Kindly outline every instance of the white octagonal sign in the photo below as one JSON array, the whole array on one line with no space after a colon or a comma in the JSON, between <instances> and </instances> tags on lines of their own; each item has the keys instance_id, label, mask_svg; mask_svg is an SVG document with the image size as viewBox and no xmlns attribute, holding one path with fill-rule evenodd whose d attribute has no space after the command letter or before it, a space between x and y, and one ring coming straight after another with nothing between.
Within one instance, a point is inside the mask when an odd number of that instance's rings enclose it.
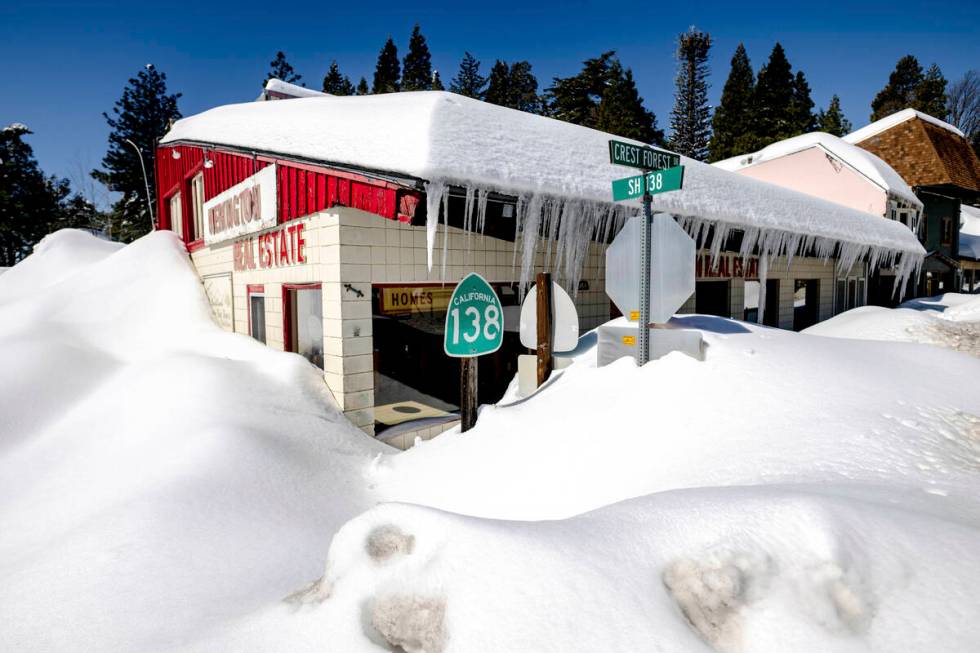
<instances>
[{"instance_id":1,"label":"white octagonal sign","mask_svg":"<svg viewBox=\"0 0 980 653\"><path fill-rule=\"evenodd\" d=\"M695 290L695 268L696 246L694 241L669 214L655 214L651 226L650 315L650 323L665 323L682 306ZM607 249L606 256L606 293L623 314L631 321L637 321L639 317L640 238L643 221L643 217L632 217L627 220L626 224Z\"/></svg>"}]
</instances>

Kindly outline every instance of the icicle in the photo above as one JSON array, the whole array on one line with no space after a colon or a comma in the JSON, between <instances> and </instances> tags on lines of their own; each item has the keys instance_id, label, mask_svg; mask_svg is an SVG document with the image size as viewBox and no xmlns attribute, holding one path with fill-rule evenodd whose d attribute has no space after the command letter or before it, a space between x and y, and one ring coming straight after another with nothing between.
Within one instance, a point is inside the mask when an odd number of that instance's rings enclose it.
<instances>
[{"instance_id":1,"label":"icicle","mask_svg":"<svg viewBox=\"0 0 980 653\"><path fill-rule=\"evenodd\" d=\"M473 210L476 190L471 186L466 186L463 229L465 233L466 243L465 249L467 253L467 263L472 263Z\"/></svg>"},{"instance_id":2,"label":"icicle","mask_svg":"<svg viewBox=\"0 0 980 653\"><path fill-rule=\"evenodd\" d=\"M520 284L518 295L519 300L523 300L525 290L530 281L531 273L534 267L536 252L538 248L543 199L540 195L534 194L531 198L525 211L521 240L522 251L521 261Z\"/></svg>"},{"instance_id":3,"label":"icicle","mask_svg":"<svg viewBox=\"0 0 980 653\"><path fill-rule=\"evenodd\" d=\"M757 323L763 324L766 299L766 292L768 268L768 254L764 253L760 256L758 273L760 286L758 292Z\"/></svg>"},{"instance_id":4,"label":"icicle","mask_svg":"<svg viewBox=\"0 0 980 653\"><path fill-rule=\"evenodd\" d=\"M449 207L449 193L445 192L443 195L443 221L444 233L442 258L441 279L444 284L446 281L446 262L448 249L449 229L448 223Z\"/></svg>"},{"instance_id":5,"label":"icicle","mask_svg":"<svg viewBox=\"0 0 980 653\"><path fill-rule=\"evenodd\" d=\"M480 234L484 236L486 217L486 213L489 191L485 189L479 193L477 212L477 228Z\"/></svg>"},{"instance_id":6,"label":"icicle","mask_svg":"<svg viewBox=\"0 0 980 653\"><path fill-rule=\"evenodd\" d=\"M439 213L443 198L447 191L447 186L441 181L438 180L425 183L426 197L426 235L427 261L428 271L431 272L433 264L433 252L438 225Z\"/></svg>"}]
</instances>

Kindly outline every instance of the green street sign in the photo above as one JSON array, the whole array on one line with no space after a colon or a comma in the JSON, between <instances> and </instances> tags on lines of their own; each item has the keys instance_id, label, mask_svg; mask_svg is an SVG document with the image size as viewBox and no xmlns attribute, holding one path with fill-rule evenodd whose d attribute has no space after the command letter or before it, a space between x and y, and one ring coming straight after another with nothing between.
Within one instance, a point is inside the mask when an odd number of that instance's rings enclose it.
<instances>
[{"instance_id":1,"label":"green street sign","mask_svg":"<svg viewBox=\"0 0 980 653\"><path fill-rule=\"evenodd\" d=\"M472 357L495 352L501 347L503 338L503 314L498 296L488 282L476 273L470 273L456 287L450 299L446 317L444 348L446 354L452 357Z\"/></svg>"},{"instance_id":2,"label":"green street sign","mask_svg":"<svg viewBox=\"0 0 980 653\"><path fill-rule=\"evenodd\" d=\"M613 201L620 201L639 198L643 196L645 191L651 195L682 189L684 166L677 166L668 169L656 171L617 180L612 182Z\"/></svg>"},{"instance_id":3,"label":"green street sign","mask_svg":"<svg viewBox=\"0 0 980 653\"><path fill-rule=\"evenodd\" d=\"M621 165L648 170L661 170L680 166L680 155L659 149L613 140L609 140L610 160L612 164Z\"/></svg>"}]
</instances>

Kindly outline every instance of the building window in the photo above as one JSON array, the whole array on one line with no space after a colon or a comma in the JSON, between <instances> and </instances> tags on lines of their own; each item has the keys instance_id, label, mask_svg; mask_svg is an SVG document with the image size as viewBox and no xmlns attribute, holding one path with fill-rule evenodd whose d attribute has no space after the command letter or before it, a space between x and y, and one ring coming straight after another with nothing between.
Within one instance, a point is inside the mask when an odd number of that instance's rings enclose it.
<instances>
[{"instance_id":1,"label":"building window","mask_svg":"<svg viewBox=\"0 0 980 653\"><path fill-rule=\"evenodd\" d=\"M319 284L298 286L283 285L285 350L300 354L321 370L324 366L322 299L322 292Z\"/></svg>"},{"instance_id":2,"label":"building window","mask_svg":"<svg viewBox=\"0 0 980 653\"><path fill-rule=\"evenodd\" d=\"M857 281L857 306L865 306L866 289L865 288L866 282L865 278L859 278Z\"/></svg>"},{"instance_id":3,"label":"building window","mask_svg":"<svg viewBox=\"0 0 980 653\"><path fill-rule=\"evenodd\" d=\"M192 212L191 231L189 241L198 240L204 238L204 182L203 173L198 173L191 181L190 186L191 206Z\"/></svg>"},{"instance_id":4,"label":"building window","mask_svg":"<svg viewBox=\"0 0 980 653\"><path fill-rule=\"evenodd\" d=\"M847 282L843 278L836 281L835 306L836 313L841 313L847 310L846 301L846 294Z\"/></svg>"},{"instance_id":5,"label":"building window","mask_svg":"<svg viewBox=\"0 0 980 653\"><path fill-rule=\"evenodd\" d=\"M857 306L857 283L856 279L852 278L848 281L848 293L847 304L848 310Z\"/></svg>"},{"instance_id":6,"label":"building window","mask_svg":"<svg viewBox=\"0 0 980 653\"><path fill-rule=\"evenodd\" d=\"M819 281L815 279L795 279L794 284L794 313L793 330L799 331L813 325L818 321L819 309Z\"/></svg>"},{"instance_id":7,"label":"building window","mask_svg":"<svg viewBox=\"0 0 980 653\"><path fill-rule=\"evenodd\" d=\"M181 199L181 194L177 191L168 201L169 218L172 231L178 235L178 237L183 238L183 219Z\"/></svg>"},{"instance_id":8,"label":"building window","mask_svg":"<svg viewBox=\"0 0 980 653\"><path fill-rule=\"evenodd\" d=\"M248 299L247 305L249 324L249 335L262 343L266 344L266 326L264 286L259 285L255 286L250 285L247 289Z\"/></svg>"},{"instance_id":9,"label":"building window","mask_svg":"<svg viewBox=\"0 0 980 653\"><path fill-rule=\"evenodd\" d=\"M765 307L763 318L763 324L767 326L779 327L779 280L769 279L766 284ZM745 322L758 323L759 292L761 287L760 280L745 280L744 285L744 299L743 318Z\"/></svg>"},{"instance_id":10,"label":"building window","mask_svg":"<svg viewBox=\"0 0 980 653\"><path fill-rule=\"evenodd\" d=\"M952 218L946 217L942 219L942 234L941 245L952 245Z\"/></svg>"}]
</instances>

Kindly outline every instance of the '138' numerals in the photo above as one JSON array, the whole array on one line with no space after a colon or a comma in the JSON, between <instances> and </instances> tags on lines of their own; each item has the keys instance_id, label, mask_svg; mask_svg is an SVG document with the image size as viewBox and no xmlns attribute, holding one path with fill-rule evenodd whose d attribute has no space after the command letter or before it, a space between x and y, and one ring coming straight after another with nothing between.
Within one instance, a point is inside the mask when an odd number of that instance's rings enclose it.
<instances>
[{"instance_id":1,"label":"'138' numerals","mask_svg":"<svg viewBox=\"0 0 980 653\"><path fill-rule=\"evenodd\" d=\"M484 340L493 341L497 337L501 329L499 308L495 305L486 305L482 316L477 308L473 306L466 308L462 315L469 321L469 325L461 334L460 315L460 308L451 309L452 329L452 343L457 345L460 341L460 334L466 343L474 343L482 333Z\"/></svg>"}]
</instances>

